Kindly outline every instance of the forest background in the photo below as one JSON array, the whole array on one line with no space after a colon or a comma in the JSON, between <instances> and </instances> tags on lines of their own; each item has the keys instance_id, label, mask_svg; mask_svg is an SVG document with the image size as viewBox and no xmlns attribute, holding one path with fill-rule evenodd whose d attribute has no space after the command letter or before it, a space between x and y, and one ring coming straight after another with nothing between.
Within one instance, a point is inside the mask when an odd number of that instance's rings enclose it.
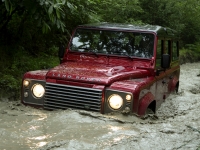
<instances>
[{"instance_id":1,"label":"forest background","mask_svg":"<svg viewBox=\"0 0 200 150\"><path fill-rule=\"evenodd\" d=\"M1 14L0 15L0 97L8 96L12 99L19 99L20 94L21 80L24 73L31 70L36 70L50 68L59 64L58 53L58 48L62 43L66 46L73 30L77 25L96 22L110 22L136 24L149 24L169 27L176 30L180 36L180 62L182 63L198 61L200 60L200 0L1 0L0 5Z\"/></svg>"}]
</instances>

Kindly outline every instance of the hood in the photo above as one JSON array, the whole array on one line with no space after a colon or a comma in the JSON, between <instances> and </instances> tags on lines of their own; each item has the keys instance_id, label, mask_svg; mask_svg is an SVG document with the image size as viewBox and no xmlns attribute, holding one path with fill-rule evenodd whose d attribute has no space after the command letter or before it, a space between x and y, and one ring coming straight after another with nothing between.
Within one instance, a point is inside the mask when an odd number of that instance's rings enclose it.
<instances>
[{"instance_id":1,"label":"hood","mask_svg":"<svg viewBox=\"0 0 200 150\"><path fill-rule=\"evenodd\" d=\"M60 64L60 65L48 71L47 75L47 79L53 79L71 81L84 82L102 84L111 84L112 82L126 79L137 78L145 77L149 75L149 71L147 70L136 69L136 68L128 66L129 67L121 66L117 66L101 64L95 64L79 62L68 62L66 63Z\"/></svg>"}]
</instances>

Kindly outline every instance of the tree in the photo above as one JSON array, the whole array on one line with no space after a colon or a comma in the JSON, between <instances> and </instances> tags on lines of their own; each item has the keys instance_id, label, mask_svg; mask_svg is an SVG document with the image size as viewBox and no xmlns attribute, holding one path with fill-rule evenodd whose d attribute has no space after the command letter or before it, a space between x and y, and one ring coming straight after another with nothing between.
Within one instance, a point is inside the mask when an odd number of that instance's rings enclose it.
<instances>
[{"instance_id":1,"label":"tree","mask_svg":"<svg viewBox=\"0 0 200 150\"><path fill-rule=\"evenodd\" d=\"M200 42L200 36L195 33L200 33L200 27L199 29L200 23L200 2L197 0L183 0L185 1L180 0L176 1L172 0L141 0L140 3L143 10L143 13L140 14L142 21L145 23L170 27L178 31L178 35L179 34L183 44L181 45L183 46L188 43L193 43Z\"/></svg>"},{"instance_id":2,"label":"tree","mask_svg":"<svg viewBox=\"0 0 200 150\"><path fill-rule=\"evenodd\" d=\"M133 23L140 22L140 18L138 14L142 12L142 10L139 4L138 0L101 0L101 1L100 5L96 6L94 6L94 10L98 15L99 20L102 21L107 22L124 23Z\"/></svg>"},{"instance_id":3,"label":"tree","mask_svg":"<svg viewBox=\"0 0 200 150\"><path fill-rule=\"evenodd\" d=\"M91 0L82 1L78 0L77 1L71 0L65 1L67 0L4 0L0 5L1 10L0 21L1 19L0 30L1 35L0 38L0 45L5 45L9 48L9 45L15 46L15 48L19 46L24 48L25 50L29 51L33 54L35 54L43 49L47 49L55 44L58 44L61 40L63 43L67 43L71 32L77 24L84 23L88 22L93 19L92 16L93 12L89 9L91 4L94 5L99 1L95 0L91 1Z\"/></svg>"},{"instance_id":4,"label":"tree","mask_svg":"<svg viewBox=\"0 0 200 150\"><path fill-rule=\"evenodd\" d=\"M15 91L20 88L20 83L22 74L27 71L31 70L48 68L54 66L56 62L57 58L57 47L62 43L67 44L70 34L72 30L77 24L82 23L86 23L93 19L92 14L95 13L90 10L90 5L94 5L98 0L88 0L84 1L80 0L73 1L75 0L3 0L0 3L1 14L0 17L0 51L1 55L0 60L0 75L2 78L0 81L0 89Z\"/></svg>"}]
</instances>

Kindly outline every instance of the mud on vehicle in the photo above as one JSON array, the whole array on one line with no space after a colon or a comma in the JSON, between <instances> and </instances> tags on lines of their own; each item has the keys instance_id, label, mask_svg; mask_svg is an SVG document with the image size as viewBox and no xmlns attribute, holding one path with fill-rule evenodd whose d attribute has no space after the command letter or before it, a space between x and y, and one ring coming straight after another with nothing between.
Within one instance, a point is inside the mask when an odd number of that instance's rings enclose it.
<instances>
[{"instance_id":1,"label":"mud on vehicle","mask_svg":"<svg viewBox=\"0 0 200 150\"><path fill-rule=\"evenodd\" d=\"M159 26L145 25L140 26L125 24L98 23L78 26L73 33L70 41L66 49L60 48L59 52L60 64L52 69L44 70L31 71L24 74L22 84L22 103L36 107L41 107L48 110L74 108L75 109L81 109L105 113L115 112L132 113L141 116L145 115L147 109L151 109L155 113L163 101L168 97L171 92L178 90L180 70L179 61L179 54L178 37L175 31L171 29Z\"/></svg>"}]
</instances>

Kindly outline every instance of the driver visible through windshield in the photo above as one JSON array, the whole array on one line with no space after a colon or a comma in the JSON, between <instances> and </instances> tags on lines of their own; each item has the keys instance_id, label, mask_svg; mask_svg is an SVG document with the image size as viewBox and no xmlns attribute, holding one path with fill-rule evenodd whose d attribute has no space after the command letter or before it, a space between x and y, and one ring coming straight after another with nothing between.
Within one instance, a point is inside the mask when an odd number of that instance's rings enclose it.
<instances>
[{"instance_id":1,"label":"driver visible through windshield","mask_svg":"<svg viewBox=\"0 0 200 150\"><path fill-rule=\"evenodd\" d=\"M151 58L153 55L154 39L154 35L149 33L128 32L118 31L103 30L85 29L77 29L74 35L70 45L70 49L71 51L82 52L89 52L103 54L107 54L125 56L134 57Z\"/></svg>"}]
</instances>

